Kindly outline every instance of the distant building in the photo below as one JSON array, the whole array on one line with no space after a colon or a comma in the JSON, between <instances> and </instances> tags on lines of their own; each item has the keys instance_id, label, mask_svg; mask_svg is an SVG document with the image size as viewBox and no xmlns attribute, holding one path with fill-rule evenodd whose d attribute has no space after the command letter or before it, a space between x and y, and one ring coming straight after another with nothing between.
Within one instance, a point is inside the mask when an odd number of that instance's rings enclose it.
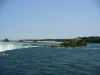
<instances>
[{"instance_id":1,"label":"distant building","mask_svg":"<svg viewBox=\"0 0 100 75\"><path fill-rule=\"evenodd\" d=\"M75 38L71 40L74 42L76 42L82 40L79 38Z\"/></svg>"}]
</instances>

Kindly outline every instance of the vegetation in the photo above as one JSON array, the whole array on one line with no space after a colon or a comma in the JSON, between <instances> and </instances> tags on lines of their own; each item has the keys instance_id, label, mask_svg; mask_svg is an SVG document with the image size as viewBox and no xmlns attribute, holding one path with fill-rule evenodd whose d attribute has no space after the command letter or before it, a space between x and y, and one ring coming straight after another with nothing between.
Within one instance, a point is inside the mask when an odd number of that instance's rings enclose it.
<instances>
[{"instance_id":1,"label":"vegetation","mask_svg":"<svg viewBox=\"0 0 100 75\"><path fill-rule=\"evenodd\" d=\"M100 37L96 36L92 36L90 37L77 37L81 40L78 40L78 43L80 41L81 42L94 43L100 43ZM70 42L74 40L75 39L28 39L24 40L19 40L19 42L27 41L31 41L35 42L40 41L51 41L64 42ZM5 39L2 41L9 42L9 39L5 38L7 39ZM75 46L75 43L73 43L73 46Z\"/></svg>"},{"instance_id":2,"label":"vegetation","mask_svg":"<svg viewBox=\"0 0 100 75\"><path fill-rule=\"evenodd\" d=\"M9 42L9 39L6 38L2 41L6 42Z\"/></svg>"},{"instance_id":3,"label":"vegetation","mask_svg":"<svg viewBox=\"0 0 100 75\"><path fill-rule=\"evenodd\" d=\"M57 45L51 45L53 46L49 46L52 47L61 47Z\"/></svg>"},{"instance_id":4,"label":"vegetation","mask_svg":"<svg viewBox=\"0 0 100 75\"><path fill-rule=\"evenodd\" d=\"M89 37L77 37L82 40L77 40L81 42L94 43L100 43L100 37L96 36L93 36ZM29 41L35 41L33 42L38 41L51 41L64 42L69 42L74 40L72 39L35 39L37 40L29 39L30 40L26 39Z\"/></svg>"},{"instance_id":5,"label":"vegetation","mask_svg":"<svg viewBox=\"0 0 100 75\"><path fill-rule=\"evenodd\" d=\"M39 40L33 40L33 42L37 42Z\"/></svg>"},{"instance_id":6,"label":"vegetation","mask_svg":"<svg viewBox=\"0 0 100 75\"><path fill-rule=\"evenodd\" d=\"M92 37L79 37L81 40L81 42L85 42L92 43L100 43L100 37L96 36L95 37L91 36Z\"/></svg>"},{"instance_id":7,"label":"vegetation","mask_svg":"<svg viewBox=\"0 0 100 75\"><path fill-rule=\"evenodd\" d=\"M51 41L64 42L71 41L71 39L35 39L37 40L29 39L25 40L28 41L35 41L33 42L38 41Z\"/></svg>"},{"instance_id":8,"label":"vegetation","mask_svg":"<svg viewBox=\"0 0 100 75\"><path fill-rule=\"evenodd\" d=\"M25 42L23 40L19 40L19 42Z\"/></svg>"},{"instance_id":9,"label":"vegetation","mask_svg":"<svg viewBox=\"0 0 100 75\"><path fill-rule=\"evenodd\" d=\"M88 44L85 42L63 42L65 43L61 43L60 46L61 47L77 47L82 46L86 46Z\"/></svg>"},{"instance_id":10,"label":"vegetation","mask_svg":"<svg viewBox=\"0 0 100 75\"><path fill-rule=\"evenodd\" d=\"M78 40L81 42L94 43L100 43L100 37L96 36L93 36L89 37L77 37L82 40ZM74 40L72 39L41 39L36 41L51 41L64 42L69 42Z\"/></svg>"},{"instance_id":11,"label":"vegetation","mask_svg":"<svg viewBox=\"0 0 100 75\"><path fill-rule=\"evenodd\" d=\"M76 47L83 46L87 46L87 43L85 42L74 42L70 41L72 42L66 42L59 44L61 45L54 45L49 47Z\"/></svg>"}]
</instances>

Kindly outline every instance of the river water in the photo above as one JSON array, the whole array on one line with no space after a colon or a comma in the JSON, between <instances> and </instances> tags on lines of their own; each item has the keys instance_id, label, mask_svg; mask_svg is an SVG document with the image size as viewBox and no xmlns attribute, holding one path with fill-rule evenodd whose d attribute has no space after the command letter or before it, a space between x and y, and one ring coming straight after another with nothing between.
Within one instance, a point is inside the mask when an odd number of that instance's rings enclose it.
<instances>
[{"instance_id":1,"label":"river water","mask_svg":"<svg viewBox=\"0 0 100 75\"><path fill-rule=\"evenodd\" d=\"M38 43L18 44L13 43L13 46L10 42L10 46L9 43L1 43L0 46L0 75L100 75L100 44L89 44L86 46L82 47L58 48L47 48L42 46L49 45L58 45L61 43L57 42L36 42ZM23 45L24 46L19 46L19 45Z\"/></svg>"}]
</instances>

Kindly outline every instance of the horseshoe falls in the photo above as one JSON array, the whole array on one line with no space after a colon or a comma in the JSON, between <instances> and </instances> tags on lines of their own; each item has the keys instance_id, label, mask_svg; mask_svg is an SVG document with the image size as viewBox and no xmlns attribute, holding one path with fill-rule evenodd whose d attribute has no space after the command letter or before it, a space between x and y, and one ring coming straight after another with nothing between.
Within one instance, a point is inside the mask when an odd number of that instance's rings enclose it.
<instances>
[{"instance_id":1,"label":"horseshoe falls","mask_svg":"<svg viewBox=\"0 0 100 75\"><path fill-rule=\"evenodd\" d=\"M48 45L58 45L61 43L57 42L45 42L27 43L23 43L1 42L0 45L0 75L100 75L100 44L88 44L87 46L79 47L61 48L48 48L44 46Z\"/></svg>"},{"instance_id":2,"label":"horseshoe falls","mask_svg":"<svg viewBox=\"0 0 100 75\"><path fill-rule=\"evenodd\" d=\"M20 49L25 48L32 47L30 45L22 43L12 42L0 42L0 52L8 50Z\"/></svg>"}]
</instances>

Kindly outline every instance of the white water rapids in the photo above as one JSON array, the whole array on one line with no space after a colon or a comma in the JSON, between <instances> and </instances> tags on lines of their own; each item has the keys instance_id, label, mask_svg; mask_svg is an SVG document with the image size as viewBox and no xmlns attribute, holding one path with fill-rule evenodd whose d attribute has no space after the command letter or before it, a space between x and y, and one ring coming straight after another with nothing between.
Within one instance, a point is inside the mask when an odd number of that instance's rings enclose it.
<instances>
[{"instance_id":1,"label":"white water rapids","mask_svg":"<svg viewBox=\"0 0 100 75\"><path fill-rule=\"evenodd\" d=\"M6 51L9 50L20 49L24 48L37 47L41 47L54 45L58 45L62 42L57 42L53 41L55 42L51 41L50 42L48 41L46 42L37 42L31 43L25 42L21 43L17 42L0 42L0 52Z\"/></svg>"},{"instance_id":2,"label":"white water rapids","mask_svg":"<svg viewBox=\"0 0 100 75\"><path fill-rule=\"evenodd\" d=\"M31 47L31 45L22 43L18 43L14 42L16 43L12 42L0 42L0 52L2 52L8 50L18 49Z\"/></svg>"}]
</instances>

